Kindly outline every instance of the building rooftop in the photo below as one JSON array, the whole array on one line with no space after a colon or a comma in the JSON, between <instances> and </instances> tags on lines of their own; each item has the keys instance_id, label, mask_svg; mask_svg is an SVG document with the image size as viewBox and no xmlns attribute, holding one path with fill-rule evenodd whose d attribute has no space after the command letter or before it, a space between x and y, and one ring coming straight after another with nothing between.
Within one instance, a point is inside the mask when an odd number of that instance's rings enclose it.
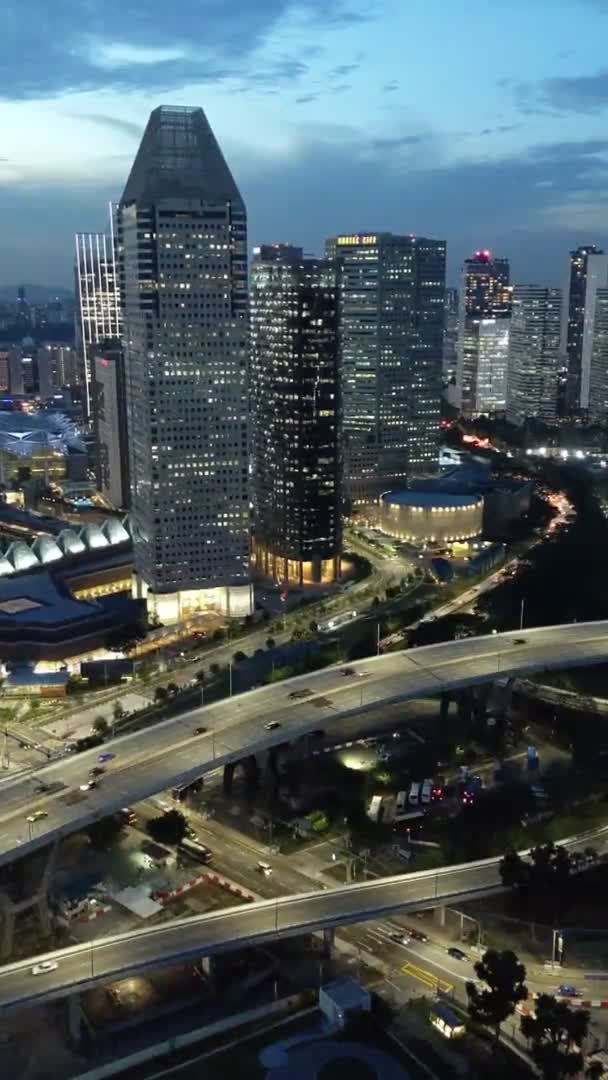
<instances>
[{"instance_id":1,"label":"building rooftop","mask_svg":"<svg viewBox=\"0 0 608 1080\"><path fill-rule=\"evenodd\" d=\"M33 573L12 577L5 577L0 580L0 627L4 630L10 626L31 625L49 625L82 619L96 614L100 609L95 601L76 600L47 573Z\"/></svg>"},{"instance_id":2,"label":"building rooftop","mask_svg":"<svg viewBox=\"0 0 608 1080\"><path fill-rule=\"evenodd\" d=\"M164 199L184 198L223 202L228 201L242 207L242 198L203 110L199 107L160 106L151 113L121 200L124 205L136 201L143 205L156 203Z\"/></svg>"},{"instance_id":3,"label":"building rooftop","mask_svg":"<svg viewBox=\"0 0 608 1080\"><path fill-rule=\"evenodd\" d=\"M442 509L442 508L467 507L476 505L480 500L480 496L476 494L460 494L448 493L436 490L429 491L407 490L397 490L384 493L381 499L386 503L392 505Z\"/></svg>"},{"instance_id":4,"label":"building rooftop","mask_svg":"<svg viewBox=\"0 0 608 1080\"><path fill-rule=\"evenodd\" d=\"M75 425L65 414L57 412L37 412L31 413L0 411L0 449L7 451L21 457L30 457L34 451L44 449L66 454L71 449L84 453L85 446Z\"/></svg>"}]
</instances>

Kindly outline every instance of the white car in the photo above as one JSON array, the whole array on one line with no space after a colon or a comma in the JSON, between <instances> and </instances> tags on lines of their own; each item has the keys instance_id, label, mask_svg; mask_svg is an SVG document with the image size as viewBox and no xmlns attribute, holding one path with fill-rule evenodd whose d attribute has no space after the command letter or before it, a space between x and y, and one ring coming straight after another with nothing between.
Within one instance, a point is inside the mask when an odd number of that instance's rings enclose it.
<instances>
[{"instance_id":1,"label":"white car","mask_svg":"<svg viewBox=\"0 0 608 1080\"><path fill-rule=\"evenodd\" d=\"M53 972L58 968L58 964L56 961L46 960L35 965L32 969L32 975L36 976L41 974Z\"/></svg>"}]
</instances>

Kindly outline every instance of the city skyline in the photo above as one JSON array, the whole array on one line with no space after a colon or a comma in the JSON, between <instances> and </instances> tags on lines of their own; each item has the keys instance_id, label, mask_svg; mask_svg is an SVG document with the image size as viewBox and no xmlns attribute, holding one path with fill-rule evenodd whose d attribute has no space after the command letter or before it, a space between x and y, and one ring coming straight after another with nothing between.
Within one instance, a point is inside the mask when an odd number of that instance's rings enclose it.
<instances>
[{"instance_id":1,"label":"city skyline","mask_svg":"<svg viewBox=\"0 0 608 1080\"><path fill-rule=\"evenodd\" d=\"M496 35L504 30L504 15L498 11L474 27L475 66L469 60L472 38L462 1L447 9L435 0L417 11L403 11L396 0L379 0L370 12L356 0L349 6L339 0L252 2L207 11L188 3L179 24L161 6L151 20L139 0L126 13L106 8L104 24L67 1L49 25L41 0L27 0L27 19L5 21L0 49L6 80L0 111L4 136L0 177L4 245L0 263L0 282L36 281L57 287L71 285L71 238L75 232L103 229L108 199L118 198L126 165L133 155L151 109L160 103L202 105L227 152L251 214L250 243L286 241L321 255L325 238L342 232L376 230L446 236L449 255L448 280L454 284L464 255L483 244L510 258L514 280L559 285L568 250L583 243L607 244L603 209L606 142L603 127L608 88L602 53L608 10L594 0L538 1L532 12L519 0L508 8L513 28L507 63L496 52ZM45 39L45 59L33 72L20 61L33 33ZM206 49L193 50L194 40L209 42ZM573 45L571 27L576 17L577 39Z\"/></svg>"}]
</instances>

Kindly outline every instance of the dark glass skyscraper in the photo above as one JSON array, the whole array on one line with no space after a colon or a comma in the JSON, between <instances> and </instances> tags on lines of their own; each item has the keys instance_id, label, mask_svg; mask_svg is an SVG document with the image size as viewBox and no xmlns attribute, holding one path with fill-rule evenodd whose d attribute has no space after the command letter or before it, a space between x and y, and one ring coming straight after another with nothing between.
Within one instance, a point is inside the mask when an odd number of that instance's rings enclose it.
<instances>
[{"instance_id":1,"label":"dark glass skyscraper","mask_svg":"<svg viewBox=\"0 0 608 1080\"><path fill-rule=\"evenodd\" d=\"M250 613L252 602L249 568L248 409L248 292L245 206L204 113L200 108L158 107L151 115L117 212L120 281L124 307L125 371L137 587L163 623L209 606L236 616Z\"/></svg>"},{"instance_id":2,"label":"dark glass skyscraper","mask_svg":"<svg viewBox=\"0 0 608 1080\"><path fill-rule=\"evenodd\" d=\"M464 416L504 410L506 402L506 387L509 321L511 316L512 300L509 263L507 259L494 257L489 250L479 250L463 263L459 301L456 384L449 398Z\"/></svg>"},{"instance_id":3,"label":"dark glass skyscraper","mask_svg":"<svg viewBox=\"0 0 608 1080\"><path fill-rule=\"evenodd\" d=\"M391 487L406 485L408 479L435 472L438 466L445 286L446 242L419 237L373 233L338 236L327 241L327 253L335 268L338 296L341 385L342 389L346 495L351 503L365 502Z\"/></svg>"},{"instance_id":4,"label":"dark glass skyscraper","mask_svg":"<svg viewBox=\"0 0 608 1080\"><path fill-rule=\"evenodd\" d=\"M284 245L266 245L255 249L251 275L251 405L253 429L254 558L257 571L281 581L293 581L299 584L334 580L339 575L341 540L341 473L339 455L340 406L338 368L336 294L327 262L304 257L301 248Z\"/></svg>"},{"instance_id":5,"label":"dark glass skyscraper","mask_svg":"<svg viewBox=\"0 0 608 1080\"><path fill-rule=\"evenodd\" d=\"M595 288L607 285L608 258L596 245L584 245L570 253L567 282L564 291L564 306L562 314L561 341L561 350L566 359L567 375L564 407L568 411L589 407L589 375L591 340L594 316ZM593 282L593 297L589 295L589 282ZM587 350L585 339L587 333Z\"/></svg>"}]
</instances>

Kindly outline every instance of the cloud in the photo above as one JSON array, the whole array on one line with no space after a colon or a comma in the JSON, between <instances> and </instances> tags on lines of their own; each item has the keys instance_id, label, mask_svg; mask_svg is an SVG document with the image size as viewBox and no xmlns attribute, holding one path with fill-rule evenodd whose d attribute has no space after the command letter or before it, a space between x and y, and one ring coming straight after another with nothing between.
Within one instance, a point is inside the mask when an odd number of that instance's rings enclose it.
<instances>
[{"instance_id":1,"label":"cloud","mask_svg":"<svg viewBox=\"0 0 608 1080\"><path fill-rule=\"evenodd\" d=\"M180 0L179 7L156 0L104 0L103 4L68 0L4 0L0 38L1 100L23 100L56 96L64 93L102 89L164 91L186 85L248 75L246 61L269 41L274 30L294 12L305 13L311 37L319 26L346 26L368 18L351 9L345 9L341 0L208 0ZM275 64L273 75L277 80L295 78L299 63L288 58ZM315 42L301 42L302 50L319 48ZM37 56L37 63L24 62L24 58Z\"/></svg>"},{"instance_id":2,"label":"cloud","mask_svg":"<svg viewBox=\"0 0 608 1080\"><path fill-rule=\"evenodd\" d=\"M589 236L602 247L608 244L607 168L608 138L538 144L509 155L454 162L446 157L452 140L439 134L402 133L392 138L379 137L373 142L351 126L311 123L292 127L286 151L267 155L246 144L232 143L227 157L248 205L250 244L281 239L300 244L307 250L321 252L325 236L370 229L408 232L448 239L451 283L455 281L461 260L472 250L487 246L512 258L514 280L558 284L567 250ZM0 282L31 278L33 265L40 283L71 285L73 232L105 227L107 201L116 196L127 170L122 168L101 184L48 183L29 186L15 181L3 186L0 204Z\"/></svg>"},{"instance_id":3,"label":"cloud","mask_svg":"<svg viewBox=\"0 0 608 1080\"><path fill-rule=\"evenodd\" d=\"M496 126L492 128L488 127L481 130L478 134L483 137L498 134L504 134L512 132L521 128L522 124L505 124Z\"/></svg>"},{"instance_id":4,"label":"cloud","mask_svg":"<svg viewBox=\"0 0 608 1080\"><path fill-rule=\"evenodd\" d=\"M391 93L397 91L399 88L399 83L394 80L386 83L382 85L381 90L382 93Z\"/></svg>"},{"instance_id":5,"label":"cloud","mask_svg":"<svg viewBox=\"0 0 608 1080\"><path fill-rule=\"evenodd\" d=\"M127 120L116 117L103 114L93 113L72 113L71 115L79 120L84 120L102 126L104 126L133 138L140 139L142 134L142 127L141 123L132 122Z\"/></svg>"},{"instance_id":6,"label":"cloud","mask_svg":"<svg viewBox=\"0 0 608 1080\"><path fill-rule=\"evenodd\" d=\"M407 134L398 136L378 138L372 141L372 147L376 150L388 150L399 149L408 146L420 144L429 140L431 136L423 134Z\"/></svg>"},{"instance_id":7,"label":"cloud","mask_svg":"<svg viewBox=\"0 0 608 1080\"><path fill-rule=\"evenodd\" d=\"M355 71L359 69L361 65L357 62L352 64L347 64L339 65L331 70L328 75L328 79L343 78Z\"/></svg>"},{"instance_id":8,"label":"cloud","mask_svg":"<svg viewBox=\"0 0 608 1080\"><path fill-rule=\"evenodd\" d=\"M599 114L608 108L608 69L605 68L593 74L549 78L537 83L514 83L515 101L520 111L525 115L544 114L563 116L569 114L592 115Z\"/></svg>"},{"instance_id":9,"label":"cloud","mask_svg":"<svg viewBox=\"0 0 608 1080\"><path fill-rule=\"evenodd\" d=\"M320 94L314 93L310 93L312 94L303 95L299 97L295 98L295 104L307 104L313 102L317 100Z\"/></svg>"}]
</instances>

